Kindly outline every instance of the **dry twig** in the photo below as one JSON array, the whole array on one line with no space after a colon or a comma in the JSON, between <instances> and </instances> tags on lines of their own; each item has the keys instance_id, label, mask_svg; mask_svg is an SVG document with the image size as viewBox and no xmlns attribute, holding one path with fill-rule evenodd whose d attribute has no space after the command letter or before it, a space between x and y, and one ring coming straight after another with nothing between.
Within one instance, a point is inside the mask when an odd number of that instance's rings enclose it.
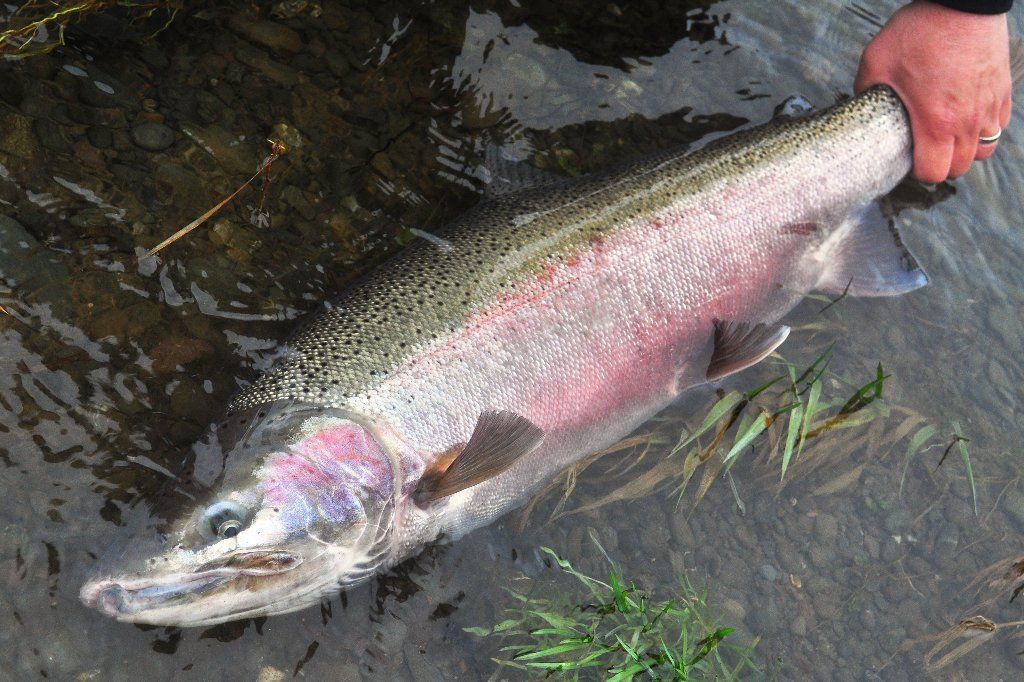
<instances>
[{"instance_id":1,"label":"dry twig","mask_svg":"<svg viewBox=\"0 0 1024 682\"><path fill-rule=\"evenodd\" d=\"M257 212L262 211L263 203L266 195L266 191L270 181L269 170L272 164L279 158L287 152L287 148L281 140L268 140L271 146L271 152L260 165L255 174L239 187L230 195L216 204L200 216L151 249L141 256L140 261L152 256L183 237L204 223L246 188L250 186L260 175L266 175L266 180L260 194L257 208Z\"/></svg>"}]
</instances>

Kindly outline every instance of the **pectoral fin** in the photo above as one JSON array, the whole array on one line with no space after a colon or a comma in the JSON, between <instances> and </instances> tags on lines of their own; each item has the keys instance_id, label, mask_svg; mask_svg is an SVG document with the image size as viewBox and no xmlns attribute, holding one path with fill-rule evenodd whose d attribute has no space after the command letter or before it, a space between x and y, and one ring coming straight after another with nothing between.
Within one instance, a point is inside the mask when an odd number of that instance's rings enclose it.
<instances>
[{"instance_id":1,"label":"pectoral fin","mask_svg":"<svg viewBox=\"0 0 1024 682\"><path fill-rule=\"evenodd\" d=\"M456 493L489 479L505 471L517 460L537 447L543 438L544 431L525 418L510 411L484 411L479 417L469 441L457 456L448 465L444 460L438 461L442 468L426 471L413 494L413 499L421 506Z\"/></svg>"},{"instance_id":2,"label":"pectoral fin","mask_svg":"<svg viewBox=\"0 0 1024 682\"><path fill-rule=\"evenodd\" d=\"M823 255L826 266L816 288L832 294L848 293L855 296L889 296L903 294L928 284L928 278L904 245L897 229L883 213L877 203L872 202L834 233Z\"/></svg>"},{"instance_id":3,"label":"pectoral fin","mask_svg":"<svg viewBox=\"0 0 1024 682\"><path fill-rule=\"evenodd\" d=\"M753 324L723 320L714 320L714 348L706 375L709 381L717 380L751 366L762 360L775 350L788 336L790 328L784 325L769 326L763 323Z\"/></svg>"}]
</instances>

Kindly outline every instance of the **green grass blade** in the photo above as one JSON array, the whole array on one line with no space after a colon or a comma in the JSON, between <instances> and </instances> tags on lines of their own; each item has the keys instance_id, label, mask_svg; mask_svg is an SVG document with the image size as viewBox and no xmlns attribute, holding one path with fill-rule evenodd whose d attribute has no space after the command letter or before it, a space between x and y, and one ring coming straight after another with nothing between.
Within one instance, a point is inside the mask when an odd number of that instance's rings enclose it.
<instances>
[{"instance_id":1,"label":"green grass blade","mask_svg":"<svg viewBox=\"0 0 1024 682\"><path fill-rule=\"evenodd\" d=\"M819 404L822 388L822 384L820 378L816 377L811 384L806 405L801 423L798 443L797 448L797 457L801 454L806 438L808 428L819 408Z\"/></svg>"},{"instance_id":2,"label":"green grass blade","mask_svg":"<svg viewBox=\"0 0 1024 682\"><path fill-rule=\"evenodd\" d=\"M722 628L717 630L698 642L698 652L689 663L691 667L703 659L713 651L721 642L726 637L734 632L734 628Z\"/></svg>"},{"instance_id":3,"label":"green grass blade","mask_svg":"<svg viewBox=\"0 0 1024 682\"><path fill-rule=\"evenodd\" d=\"M623 682L627 680L631 680L638 674L645 671L646 667L640 663L636 663L621 670L612 677L608 678L607 682Z\"/></svg>"},{"instance_id":4,"label":"green grass blade","mask_svg":"<svg viewBox=\"0 0 1024 682\"><path fill-rule=\"evenodd\" d=\"M683 448L687 446L709 430L719 421L733 410L744 398L743 394L736 391L731 391L715 403L700 426L682 442L678 444L676 450Z\"/></svg>"},{"instance_id":5,"label":"green grass blade","mask_svg":"<svg viewBox=\"0 0 1024 682\"><path fill-rule=\"evenodd\" d=\"M746 506L739 494L737 486L730 470L727 469L725 473L730 486L731 491L741 515L742 516L746 516Z\"/></svg>"},{"instance_id":6,"label":"green grass blade","mask_svg":"<svg viewBox=\"0 0 1024 682\"><path fill-rule=\"evenodd\" d=\"M802 422L804 409L803 404L798 404L796 408L790 413L784 451L782 460L780 481L783 480L787 471L800 430L800 426Z\"/></svg>"},{"instance_id":7,"label":"green grass blade","mask_svg":"<svg viewBox=\"0 0 1024 682\"><path fill-rule=\"evenodd\" d=\"M516 656L516 660L521 662L544 658L548 658L572 651L588 648L591 644L588 642L573 642L565 644L557 645L526 654Z\"/></svg>"},{"instance_id":8,"label":"green grass blade","mask_svg":"<svg viewBox=\"0 0 1024 682\"><path fill-rule=\"evenodd\" d=\"M910 462L926 441L932 437L936 431L936 427L931 424L927 424L918 430L911 439L904 455L905 461L899 484L899 494L902 495L906 477Z\"/></svg>"},{"instance_id":9,"label":"green grass blade","mask_svg":"<svg viewBox=\"0 0 1024 682\"><path fill-rule=\"evenodd\" d=\"M746 428L743 432L739 432L733 445L725 457L723 462L728 463L747 447L751 442L767 428L767 415L760 413Z\"/></svg>"},{"instance_id":10,"label":"green grass blade","mask_svg":"<svg viewBox=\"0 0 1024 682\"><path fill-rule=\"evenodd\" d=\"M972 497L974 514L977 518L979 514L976 488L972 465L966 444L970 440L963 436L959 422L955 421L953 423L954 432L960 454L965 467L967 476L970 486Z\"/></svg>"}]
</instances>

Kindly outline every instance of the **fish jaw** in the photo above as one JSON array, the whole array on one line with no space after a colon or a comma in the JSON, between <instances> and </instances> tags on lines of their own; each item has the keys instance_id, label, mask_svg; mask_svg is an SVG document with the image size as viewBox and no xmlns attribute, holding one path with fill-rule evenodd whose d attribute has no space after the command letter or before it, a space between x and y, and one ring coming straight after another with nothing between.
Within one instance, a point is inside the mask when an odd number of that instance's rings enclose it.
<instances>
[{"instance_id":1,"label":"fish jaw","mask_svg":"<svg viewBox=\"0 0 1024 682\"><path fill-rule=\"evenodd\" d=\"M296 581L287 579L286 574L299 568L303 562L300 555L278 551L236 553L228 557L222 566L189 572L178 570L150 575L127 576L91 580L79 591L82 602L120 621L162 625L200 625L226 621L251 613L259 606L235 599L230 605L228 597L242 587L265 598L269 591L278 591L293 585Z\"/></svg>"},{"instance_id":2,"label":"fish jaw","mask_svg":"<svg viewBox=\"0 0 1024 682\"><path fill-rule=\"evenodd\" d=\"M395 475L392 456L365 426L345 418L319 416L296 429L294 438L256 463L245 488L218 491L217 499L184 515L171 536L171 549L143 557L141 561L89 581L79 592L84 604L121 621L159 625L201 626L298 610L346 587L360 583L391 561L395 521ZM230 537L219 532L226 519L232 523Z\"/></svg>"},{"instance_id":3,"label":"fish jaw","mask_svg":"<svg viewBox=\"0 0 1024 682\"><path fill-rule=\"evenodd\" d=\"M373 550L353 551L350 547L317 548L315 553L304 556L300 551L237 552L227 556L222 566L192 571L174 568L158 573L126 575L91 580L81 588L80 598L84 604L122 622L181 627L207 626L242 619L293 612L314 604L342 588L359 584L375 573L380 565Z\"/></svg>"},{"instance_id":4,"label":"fish jaw","mask_svg":"<svg viewBox=\"0 0 1024 682\"><path fill-rule=\"evenodd\" d=\"M389 561L391 515L387 509L374 523L364 522L341 535L324 539L328 530L318 525L299 531L281 515L257 520L236 537L194 549L179 545L129 570L92 579L80 589L82 603L120 621L158 625L204 626L245 618L291 612L316 603L323 597L365 580Z\"/></svg>"}]
</instances>

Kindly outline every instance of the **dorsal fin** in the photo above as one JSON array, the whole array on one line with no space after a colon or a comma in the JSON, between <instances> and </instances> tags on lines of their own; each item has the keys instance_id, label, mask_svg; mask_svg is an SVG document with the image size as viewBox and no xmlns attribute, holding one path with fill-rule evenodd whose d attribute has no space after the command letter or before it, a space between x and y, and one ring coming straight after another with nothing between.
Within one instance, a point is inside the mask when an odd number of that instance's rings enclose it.
<instances>
[{"instance_id":1,"label":"dorsal fin","mask_svg":"<svg viewBox=\"0 0 1024 682\"><path fill-rule=\"evenodd\" d=\"M714 320L714 348L706 376L709 381L713 381L750 367L765 358L779 346L788 336L790 328L784 325L769 326L763 323L752 324L725 320Z\"/></svg>"},{"instance_id":2,"label":"dorsal fin","mask_svg":"<svg viewBox=\"0 0 1024 682\"><path fill-rule=\"evenodd\" d=\"M797 93L789 96L776 106L773 113L773 120L788 120L800 118L812 112L815 108L813 104L805 97Z\"/></svg>"},{"instance_id":3,"label":"dorsal fin","mask_svg":"<svg viewBox=\"0 0 1024 682\"><path fill-rule=\"evenodd\" d=\"M443 471L430 470L425 473L413 493L413 498L417 504L423 505L459 492L491 478L505 471L517 460L537 447L543 438L543 430L525 418L513 412L503 411L485 411L481 413L468 443ZM446 464L442 459L439 464Z\"/></svg>"},{"instance_id":4,"label":"dorsal fin","mask_svg":"<svg viewBox=\"0 0 1024 682\"><path fill-rule=\"evenodd\" d=\"M485 197L494 198L528 188L560 184L567 179L537 168L526 161L517 158L492 142L485 150Z\"/></svg>"}]
</instances>

